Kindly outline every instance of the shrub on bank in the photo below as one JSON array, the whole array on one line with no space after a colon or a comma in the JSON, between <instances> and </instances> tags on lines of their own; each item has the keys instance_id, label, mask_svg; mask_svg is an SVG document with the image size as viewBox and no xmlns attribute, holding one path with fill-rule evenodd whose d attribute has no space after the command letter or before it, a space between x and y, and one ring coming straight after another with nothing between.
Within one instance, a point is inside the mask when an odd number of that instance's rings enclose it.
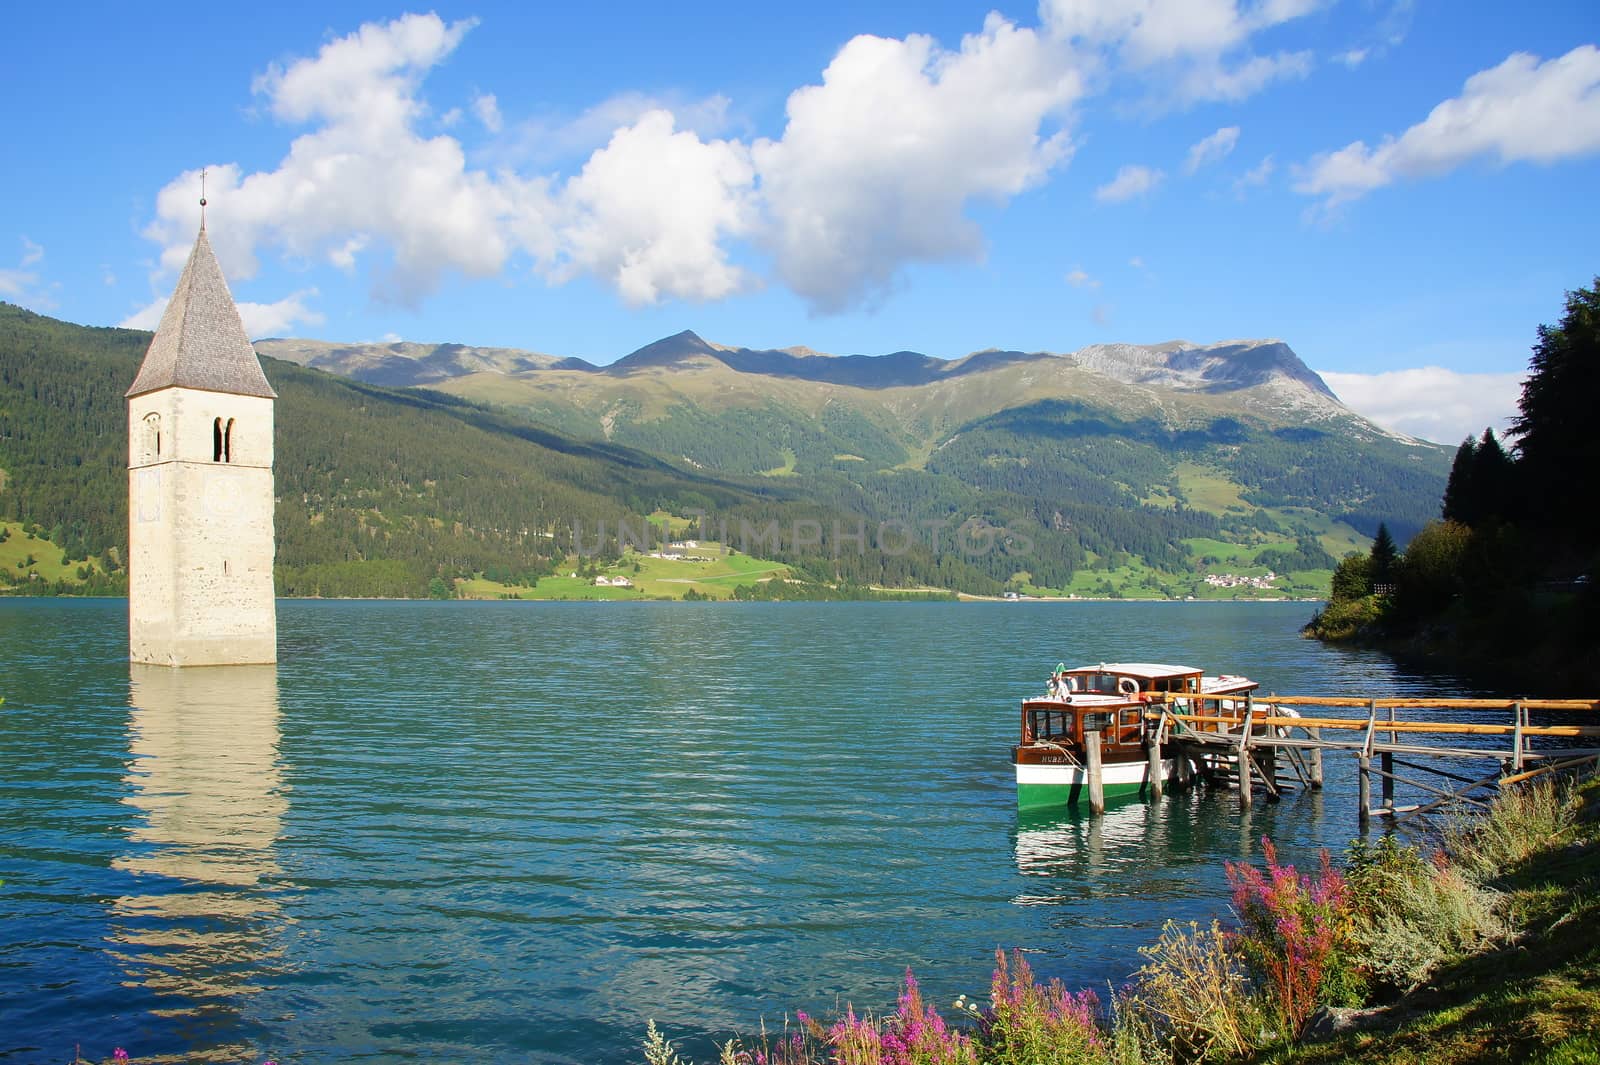
<instances>
[{"instance_id":1,"label":"shrub on bank","mask_svg":"<svg viewBox=\"0 0 1600 1065\"><path fill-rule=\"evenodd\" d=\"M1353 918L1354 961L1378 984L1402 991L1417 988L1450 959L1484 948L1506 936L1509 927L1500 915L1501 895L1479 884L1474 876L1436 854L1432 860L1388 835L1373 843L1355 840L1347 851L1346 879L1357 902Z\"/></svg>"}]
</instances>

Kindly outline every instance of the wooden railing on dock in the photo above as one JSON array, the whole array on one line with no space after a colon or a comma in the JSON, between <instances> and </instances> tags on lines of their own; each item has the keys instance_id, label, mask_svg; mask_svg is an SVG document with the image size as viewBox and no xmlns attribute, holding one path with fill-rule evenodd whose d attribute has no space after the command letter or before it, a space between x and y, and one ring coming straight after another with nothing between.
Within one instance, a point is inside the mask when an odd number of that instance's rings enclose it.
<instances>
[{"instance_id":1,"label":"wooden railing on dock","mask_svg":"<svg viewBox=\"0 0 1600 1065\"><path fill-rule=\"evenodd\" d=\"M1183 787L1197 779L1237 783L1240 807L1249 808L1257 785L1275 802L1288 785L1280 776L1279 754L1301 784L1315 790L1324 787L1323 757L1326 752L1352 752L1356 756L1360 823L1364 829L1373 817L1421 816L1451 805L1485 807L1492 791L1546 774L1593 763L1600 769L1600 699L1363 698L1343 696L1252 696L1145 692L1151 794L1159 799L1166 784ZM1508 723L1401 718L1401 710L1509 712ZM1303 715L1278 712L1281 707L1364 709L1364 716ZM1426 800L1399 807L1395 801L1396 782L1422 792ZM1494 771L1469 775L1441 767L1475 761L1496 763ZM1576 719L1578 723L1533 724L1529 714ZM1162 762L1170 757L1174 766L1171 781L1164 779ZM1396 766L1431 777L1427 780L1399 775ZM1373 776L1379 778L1380 804L1372 805ZM1460 737L1458 746L1440 742L1447 737Z\"/></svg>"}]
</instances>

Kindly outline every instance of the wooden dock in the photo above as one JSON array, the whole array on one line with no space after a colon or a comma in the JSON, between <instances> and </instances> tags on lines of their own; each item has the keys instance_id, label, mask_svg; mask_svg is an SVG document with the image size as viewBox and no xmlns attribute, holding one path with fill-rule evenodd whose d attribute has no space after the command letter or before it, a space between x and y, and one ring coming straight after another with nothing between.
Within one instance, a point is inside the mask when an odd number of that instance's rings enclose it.
<instances>
[{"instance_id":1,"label":"wooden dock","mask_svg":"<svg viewBox=\"0 0 1600 1065\"><path fill-rule=\"evenodd\" d=\"M1349 754L1356 760L1359 821L1364 830L1375 816L1395 820L1461 806L1483 808L1499 789L1555 772L1592 765L1600 770L1600 699L1361 698L1340 696L1269 696L1245 698L1147 692L1148 795L1159 800L1167 788L1184 789L1196 783L1235 787L1241 807L1249 809L1258 790L1272 803L1296 786L1323 789L1325 757ZM1397 783L1422 793L1422 801L1396 805ZM1169 777L1162 769L1168 759L1173 764Z\"/></svg>"}]
</instances>

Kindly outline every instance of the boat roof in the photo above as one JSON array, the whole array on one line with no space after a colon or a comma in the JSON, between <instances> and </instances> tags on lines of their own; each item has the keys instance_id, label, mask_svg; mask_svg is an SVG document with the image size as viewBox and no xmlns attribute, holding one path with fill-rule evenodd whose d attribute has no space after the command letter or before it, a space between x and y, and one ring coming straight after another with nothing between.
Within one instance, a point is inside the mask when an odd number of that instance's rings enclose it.
<instances>
[{"instance_id":1,"label":"boat roof","mask_svg":"<svg viewBox=\"0 0 1600 1065\"><path fill-rule=\"evenodd\" d=\"M1147 678L1159 678L1202 674L1202 669L1187 666L1149 663L1101 663L1094 665L1081 666L1066 671L1070 673L1110 673Z\"/></svg>"}]
</instances>

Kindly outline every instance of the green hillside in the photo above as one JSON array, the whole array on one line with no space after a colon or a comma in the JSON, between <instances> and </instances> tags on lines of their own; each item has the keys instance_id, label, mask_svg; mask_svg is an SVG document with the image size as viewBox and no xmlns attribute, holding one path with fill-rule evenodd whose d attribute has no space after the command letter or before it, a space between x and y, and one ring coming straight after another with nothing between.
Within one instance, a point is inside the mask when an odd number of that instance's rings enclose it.
<instances>
[{"instance_id":1,"label":"green hillside","mask_svg":"<svg viewBox=\"0 0 1600 1065\"><path fill-rule=\"evenodd\" d=\"M643 536L645 514L711 515L804 579L872 583L886 578L879 551L833 551L831 531L869 522L869 515L824 504L792 489L707 476L605 441L584 442L441 393L381 388L266 358L263 365L280 396L276 411L278 588L285 595L416 596L451 594L455 581L477 578L524 587L581 553L616 559L631 537ZM0 577L0 583L22 592L119 591L126 533L124 392L151 337L146 332L78 327L0 303L0 517L39 544ZM937 574L971 589L997 588L981 570L920 548L895 559L887 579L899 584ZM78 579L78 567L111 573L110 579ZM822 531L816 538L788 535L796 528Z\"/></svg>"},{"instance_id":2,"label":"green hillside","mask_svg":"<svg viewBox=\"0 0 1600 1065\"><path fill-rule=\"evenodd\" d=\"M872 359L814 369L818 358L706 357L702 340L681 358L664 341L617 371L577 368L548 356L518 373L474 371L483 361L451 356L469 371L426 390L384 387L268 358L262 361L277 391L278 587L287 595L577 595L562 584L592 556L612 567L641 542L646 515L707 521L698 533L797 581L859 590L936 588L975 594L1242 597L1325 594L1334 559L1360 544L1380 519L1401 535L1434 516L1449 457L1446 449L1392 439L1324 397L1254 378L1185 392L1123 385L1063 358L1013 353L974 356L947 369L921 355L891 356L883 382L871 381ZM0 518L41 549L0 557L0 584L22 591L117 591L126 527L123 393L150 338L142 331L82 328L0 304ZM755 578L720 583L661 577L629 595L756 594Z\"/></svg>"}]
</instances>

